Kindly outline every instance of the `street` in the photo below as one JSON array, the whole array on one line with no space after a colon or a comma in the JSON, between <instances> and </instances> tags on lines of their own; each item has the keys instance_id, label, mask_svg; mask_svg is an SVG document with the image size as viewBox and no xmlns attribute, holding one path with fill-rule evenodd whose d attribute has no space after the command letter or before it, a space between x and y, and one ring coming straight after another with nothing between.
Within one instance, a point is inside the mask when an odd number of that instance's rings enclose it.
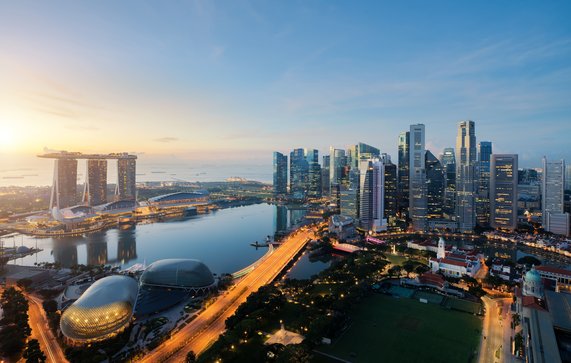
<instances>
[{"instance_id":1,"label":"street","mask_svg":"<svg viewBox=\"0 0 571 363\"><path fill-rule=\"evenodd\" d=\"M28 312L29 316L29 324L32 330L31 334L31 338L35 338L39 341L40 347L47 357L47 362L62 363L67 361L63 352L52 332L49 328L47 319L42 306L42 301L38 298L25 293L25 295L29 303L29 308Z\"/></svg>"},{"instance_id":2,"label":"street","mask_svg":"<svg viewBox=\"0 0 571 363\"><path fill-rule=\"evenodd\" d=\"M207 308L190 323L157 348L145 356L141 362L161 362L165 361L182 362L189 351L194 351L197 355L207 349L225 330L225 322L227 318L234 314L239 305L245 301L249 295L273 280L305 245L308 239L313 238L313 231L305 229L300 229L281 244L279 248L252 271L238 282L233 288L217 298L215 302Z\"/></svg>"},{"instance_id":3,"label":"street","mask_svg":"<svg viewBox=\"0 0 571 363\"><path fill-rule=\"evenodd\" d=\"M511 344L510 340L511 334L511 311L510 313L511 298L493 299L485 295L482 299L486 311L483 322L483 333L479 358L479 363L491 363L512 362L513 358L511 352Z\"/></svg>"}]
</instances>

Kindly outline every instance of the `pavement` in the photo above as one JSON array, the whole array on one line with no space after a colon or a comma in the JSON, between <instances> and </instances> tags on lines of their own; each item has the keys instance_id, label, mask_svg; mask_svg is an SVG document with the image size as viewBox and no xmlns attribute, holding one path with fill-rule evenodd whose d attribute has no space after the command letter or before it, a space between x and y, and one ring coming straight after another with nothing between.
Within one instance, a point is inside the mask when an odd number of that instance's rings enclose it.
<instances>
[{"instance_id":1,"label":"pavement","mask_svg":"<svg viewBox=\"0 0 571 363\"><path fill-rule=\"evenodd\" d=\"M140 362L152 363L157 362L183 362L189 350L198 355L206 350L225 330L225 322L247 298L250 294L256 291L261 287L273 281L276 277L304 246L309 239L314 238L314 230L303 227L286 239L274 253L269 256L251 272L234 285L232 289L219 296L214 303L209 306L191 322L154 350L145 355Z\"/></svg>"},{"instance_id":2,"label":"pavement","mask_svg":"<svg viewBox=\"0 0 571 363\"><path fill-rule=\"evenodd\" d=\"M486 311L483 322L483 328L480 352L479 353L479 363L500 363L515 362L514 358L511 353L511 313L510 309L512 298L507 298L493 299L485 295L482 299Z\"/></svg>"}]
</instances>

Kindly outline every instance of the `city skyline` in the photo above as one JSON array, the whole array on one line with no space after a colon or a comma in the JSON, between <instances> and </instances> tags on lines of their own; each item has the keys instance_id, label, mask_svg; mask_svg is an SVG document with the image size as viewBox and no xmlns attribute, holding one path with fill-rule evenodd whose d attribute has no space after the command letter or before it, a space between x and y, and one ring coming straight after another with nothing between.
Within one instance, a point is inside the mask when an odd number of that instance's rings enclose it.
<instances>
[{"instance_id":1,"label":"city skyline","mask_svg":"<svg viewBox=\"0 0 571 363\"><path fill-rule=\"evenodd\" d=\"M570 92L569 79L570 30L564 15L569 11L569 3L495 5L442 3L435 5L417 4L411 12L402 5L369 3L359 6L323 3L285 7L275 4L240 2L229 4L193 2L180 5L137 3L114 4L112 12L106 4L62 4L54 6L37 2L33 8L21 3L1 4L0 46L3 50L0 119L1 131L0 156L7 166L11 157L26 163L45 148L87 152L116 150L119 144L124 151L142 153L152 162L230 160L237 163L270 164L272 150L311 146L325 156L330 145L341 147L359 141L379 147L396 158L396 137L408 124L425 123L427 146L436 156L446 147L453 147L457 121L470 119L478 123L478 139L493 141L497 153L519 153L522 167L540 167L542 155L552 159L571 159L565 136L571 127L568 121ZM34 20L23 28L21 18ZM486 18L486 27L481 26L482 15Z\"/></svg>"}]
</instances>

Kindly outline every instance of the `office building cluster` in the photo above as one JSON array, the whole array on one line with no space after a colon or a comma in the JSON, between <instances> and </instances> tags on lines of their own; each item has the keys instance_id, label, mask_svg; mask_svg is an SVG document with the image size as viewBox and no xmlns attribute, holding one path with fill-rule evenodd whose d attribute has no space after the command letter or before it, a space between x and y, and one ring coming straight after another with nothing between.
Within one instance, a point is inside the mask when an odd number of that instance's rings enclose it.
<instances>
[{"instance_id":1,"label":"office building cluster","mask_svg":"<svg viewBox=\"0 0 571 363\"><path fill-rule=\"evenodd\" d=\"M362 230L377 232L386 230L411 229L419 231L440 230L472 234L477 228L493 228L506 231L514 231L519 222L534 222L541 225L545 231L568 236L570 228L570 207L569 196L571 188L571 168L562 160L549 160L544 157L541 169L519 169L517 154L493 154L492 141L477 141L475 121L460 121L458 125L455 147L447 147L437 156L426 148L426 129L424 124L414 124L398 135L398 152L396 165L391 162L391 157L376 147L362 143L345 148L330 147L328 154L319 159L318 149L293 149L288 156L274 151L273 160L274 194L277 199L300 202L328 197L341 215L354 219Z\"/></svg>"}]
</instances>

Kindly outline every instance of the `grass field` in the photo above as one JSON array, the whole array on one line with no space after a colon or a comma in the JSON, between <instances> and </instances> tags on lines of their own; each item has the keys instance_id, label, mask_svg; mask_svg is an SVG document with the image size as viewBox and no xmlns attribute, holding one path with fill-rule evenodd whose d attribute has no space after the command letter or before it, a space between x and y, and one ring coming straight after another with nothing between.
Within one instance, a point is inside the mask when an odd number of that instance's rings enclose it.
<instances>
[{"instance_id":1,"label":"grass field","mask_svg":"<svg viewBox=\"0 0 571 363\"><path fill-rule=\"evenodd\" d=\"M451 298L449 298L446 302L446 307L474 314L478 314L479 313L481 309L481 305L478 303L462 300Z\"/></svg>"},{"instance_id":2,"label":"grass field","mask_svg":"<svg viewBox=\"0 0 571 363\"><path fill-rule=\"evenodd\" d=\"M417 300L402 298L398 299L383 295L375 295L356 305L352 314L352 324L331 346L319 346L318 350L351 362L414 362L467 363L474 359L473 354L478 348L481 330L481 320L473 315L443 308L439 305L421 303ZM318 357L315 361L325 361Z\"/></svg>"},{"instance_id":3,"label":"grass field","mask_svg":"<svg viewBox=\"0 0 571 363\"><path fill-rule=\"evenodd\" d=\"M387 253L386 256L387 260L388 260L394 265L402 265L403 262L407 260L408 259L404 256L402 256L390 254Z\"/></svg>"}]
</instances>

